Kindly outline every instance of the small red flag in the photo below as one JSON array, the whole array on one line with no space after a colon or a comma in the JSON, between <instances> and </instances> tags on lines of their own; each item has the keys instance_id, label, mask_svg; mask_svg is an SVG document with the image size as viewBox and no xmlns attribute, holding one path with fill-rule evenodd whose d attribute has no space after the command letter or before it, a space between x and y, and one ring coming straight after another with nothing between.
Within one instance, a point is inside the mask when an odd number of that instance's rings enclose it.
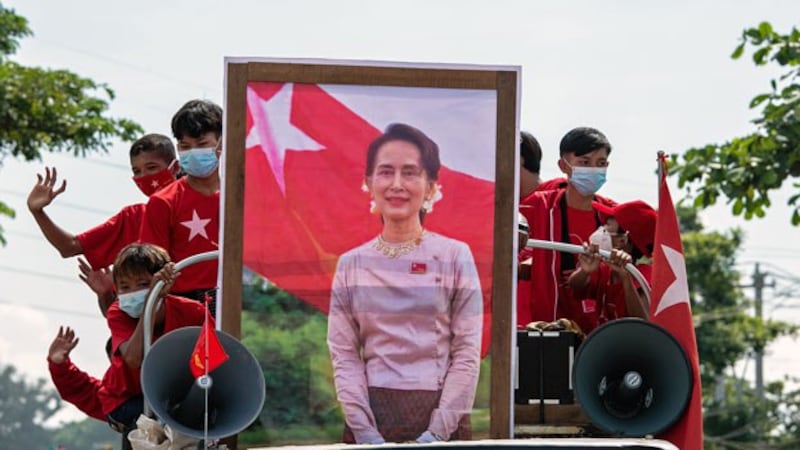
<instances>
[{"instance_id":1,"label":"small red flag","mask_svg":"<svg viewBox=\"0 0 800 450\"><path fill-rule=\"evenodd\" d=\"M209 320L206 320L202 327L190 359L190 369L194 377L197 378L214 370L227 360L229 357L222 346L217 335L216 331Z\"/></svg>"}]
</instances>

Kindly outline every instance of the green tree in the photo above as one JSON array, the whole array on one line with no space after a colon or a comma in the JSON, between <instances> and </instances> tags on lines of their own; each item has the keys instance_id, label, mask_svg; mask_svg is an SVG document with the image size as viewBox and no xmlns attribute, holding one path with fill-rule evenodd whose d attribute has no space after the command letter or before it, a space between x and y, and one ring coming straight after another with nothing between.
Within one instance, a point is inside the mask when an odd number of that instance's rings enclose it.
<instances>
[{"instance_id":1,"label":"green tree","mask_svg":"<svg viewBox=\"0 0 800 450\"><path fill-rule=\"evenodd\" d=\"M114 99L114 92L106 85L80 76L69 71L23 66L9 59L17 50L20 39L32 35L26 19L0 4L0 162L9 155L29 161L41 158L41 151L59 152L70 151L76 156L85 156L88 152L107 151L115 138L130 142L142 133L142 128L132 120L112 118L107 115L109 102ZM14 217L14 210L0 200L0 215ZM5 244L2 227L0 225L0 243Z\"/></svg>"},{"instance_id":2,"label":"green tree","mask_svg":"<svg viewBox=\"0 0 800 450\"><path fill-rule=\"evenodd\" d=\"M107 423L91 418L87 418L81 421L69 422L54 430L51 444L51 448L58 448L59 445L67 449L90 449L119 448L121 441L121 435L111 429Z\"/></svg>"},{"instance_id":3,"label":"green tree","mask_svg":"<svg viewBox=\"0 0 800 450\"><path fill-rule=\"evenodd\" d=\"M766 387L764 400L757 397L754 387L744 380L730 376L735 364L755 351L763 351L777 337L794 333L797 327L784 322L755 318L748 314L749 302L740 289L740 274L735 270L736 256L743 239L741 231L733 230L724 233L704 231L694 208L679 207L678 212L681 229L701 367L704 407L704 422L707 449L749 448L739 446L757 442L778 443L787 439L788 428L796 429L797 395L784 393L785 387L782 382L775 382Z\"/></svg>"},{"instance_id":4,"label":"green tree","mask_svg":"<svg viewBox=\"0 0 800 450\"><path fill-rule=\"evenodd\" d=\"M0 448L7 449L39 449L48 448L51 441L51 431L44 427L43 423L53 416L61 407L61 401L58 395L45 387L45 379L40 379L30 384L23 376L18 375L16 369L12 366L6 366L0 369Z\"/></svg>"},{"instance_id":5,"label":"green tree","mask_svg":"<svg viewBox=\"0 0 800 450\"><path fill-rule=\"evenodd\" d=\"M343 420L333 387L332 370L326 343L327 317L316 309L265 281L260 280L254 285L245 287L243 294L242 341L257 359L264 372L266 392L266 401L260 417L260 425L241 435L240 442L247 444L313 443L334 442L341 438Z\"/></svg>"},{"instance_id":6,"label":"green tree","mask_svg":"<svg viewBox=\"0 0 800 450\"><path fill-rule=\"evenodd\" d=\"M794 181L792 185L796 193L789 198L788 204L793 210L791 221L794 226L800 224L800 183L795 181L800 174L800 32L796 27L784 35L774 31L770 23L764 21L756 27L744 30L739 44L731 56L739 60L747 48L752 48L752 60L758 67L776 63L783 71L782 75L771 81L771 90L755 96L750 103L750 108L759 111L758 116L753 122L756 128L753 133L721 144L711 144L687 150L681 157L673 156L673 161L679 165L673 174L677 174L679 183L694 199L695 206L703 208L715 204L720 195L726 196L735 216L743 215L747 219L764 216L771 205L769 192L782 187L787 180Z\"/></svg>"}]
</instances>

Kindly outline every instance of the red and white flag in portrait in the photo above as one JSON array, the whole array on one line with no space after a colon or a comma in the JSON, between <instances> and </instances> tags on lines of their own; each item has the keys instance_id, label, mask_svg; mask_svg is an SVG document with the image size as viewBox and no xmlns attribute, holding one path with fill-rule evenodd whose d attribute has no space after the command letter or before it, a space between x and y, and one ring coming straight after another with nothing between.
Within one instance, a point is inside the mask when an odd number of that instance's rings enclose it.
<instances>
[{"instance_id":1,"label":"red and white flag in portrait","mask_svg":"<svg viewBox=\"0 0 800 450\"><path fill-rule=\"evenodd\" d=\"M660 437L668 440L682 450L699 450L703 448L702 396L699 369L699 360L691 309L685 261L676 212L666 180L667 172L665 157L661 156L659 162L662 168L661 173L658 211L653 258L653 275L652 302L650 306L651 320L666 329L678 340L688 357L693 374L693 385L690 400L682 417L666 432Z\"/></svg>"},{"instance_id":2,"label":"red and white flag in portrait","mask_svg":"<svg viewBox=\"0 0 800 450\"><path fill-rule=\"evenodd\" d=\"M441 89L379 88L356 86L257 82L247 84L247 103L243 264L300 299L327 313L333 276L339 255L377 236L381 229L380 218L370 213L370 197L362 190L368 145L391 122L404 122L421 129L440 145L442 164L438 184L442 186L442 196L424 222L425 229L465 242L470 246L480 275L484 301L483 355L487 352L489 339L494 202L494 91L485 92ZM468 150L477 130L483 135L491 135L491 145L484 149L486 154L469 154ZM463 118L464 114L484 114L484 125L452 122ZM435 134L446 130L452 143L445 145ZM426 106L415 114L409 113L419 104ZM422 101L427 93L438 97L430 101Z\"/></svg>"}]
</instances>

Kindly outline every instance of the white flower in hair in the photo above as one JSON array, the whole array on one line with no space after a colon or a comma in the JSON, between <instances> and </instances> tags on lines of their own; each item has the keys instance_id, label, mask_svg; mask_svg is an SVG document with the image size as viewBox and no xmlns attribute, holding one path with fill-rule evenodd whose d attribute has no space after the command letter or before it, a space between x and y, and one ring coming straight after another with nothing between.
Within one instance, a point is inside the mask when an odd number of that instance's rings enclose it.
<instances>
[{"instance_id":1,"label":"white flower in hair","mask_svg":"<svg viewBox=\"0 0 800 450\"><path fill-rule=\"evenodd\" d=\"M436 183L433 188L433 192L431 198L423 202L422 209L427 213L431 213L433 210L433 205L437 202L443 198L442 188L440 184Z\"/></svg>"}]
</instances>

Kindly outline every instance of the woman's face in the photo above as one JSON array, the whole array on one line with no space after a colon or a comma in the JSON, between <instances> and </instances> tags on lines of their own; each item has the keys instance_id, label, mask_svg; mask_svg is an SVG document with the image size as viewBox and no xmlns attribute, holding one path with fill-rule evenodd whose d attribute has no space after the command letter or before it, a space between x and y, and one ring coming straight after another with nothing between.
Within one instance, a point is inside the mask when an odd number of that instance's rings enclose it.
<instances>
[{"instance_id":1,"label":"woman's face","mask_svg":"<svg viewBox=\"0 0 800 450\"><path fill-rule=\"evenodd\" d=\"M428 199L431 195L433 187L433 182L429 180L420 160L420 151L414 144L404 141L396 140L385 143L378 149L372 174L366 181L378 211L386 221L400 221L412 219L417 219L424 200Z\"/></svg>"}]
</instances>

